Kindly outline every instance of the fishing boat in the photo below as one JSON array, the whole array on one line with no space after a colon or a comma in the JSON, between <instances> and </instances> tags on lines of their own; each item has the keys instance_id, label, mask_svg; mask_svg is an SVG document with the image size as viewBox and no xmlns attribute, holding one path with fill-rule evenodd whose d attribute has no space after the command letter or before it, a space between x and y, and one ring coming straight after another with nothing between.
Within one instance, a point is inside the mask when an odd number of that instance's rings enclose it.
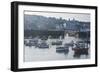
<instances>
[{"instance_id":1,"label":"fishing boat","mask_svg":"<svg viewBox=\"0 0 100 73\"><path fill-rule=\"evenodd\" d=\"M52 45L62 45L62 41L54 41L56 42L52 42Z\"/></svg>"},{"instance_id":2,"label":"fishing boat","mask_svg":"<svg viewBox=\"0 0 100 73\"><path fill-rule=\"evenodd\" d=\"M88 43L86 43L83 41L79 41L74 45L76 46L71 49L74 51L74 57L80 57L80 55L88 55L88 52L89 48L87 44Z\"/></svg>"}]
</instances>

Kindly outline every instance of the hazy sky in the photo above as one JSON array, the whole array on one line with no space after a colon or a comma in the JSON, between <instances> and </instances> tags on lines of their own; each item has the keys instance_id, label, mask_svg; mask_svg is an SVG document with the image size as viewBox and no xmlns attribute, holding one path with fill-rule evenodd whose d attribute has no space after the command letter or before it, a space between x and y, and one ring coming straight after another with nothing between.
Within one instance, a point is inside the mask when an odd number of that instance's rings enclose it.
<instances>
[{"instance_id":1,"label":"hazy sky","mask_svg":"<svg viewBox=\"0 0 100 73\"><path fill-rule=\"evenodd\" d=\"M62 17L62 19L64 19L68 20L69 18L72 19L74 18L76 20L88 22L90 22L90 14L82 13L72 13L66 12L62 13L56 12L36 12L32 11L34 12L30 11L25 11L24 14L33 15L40 15L48 17L53 17L58 18Z\"/></svg>"}]
</instances>

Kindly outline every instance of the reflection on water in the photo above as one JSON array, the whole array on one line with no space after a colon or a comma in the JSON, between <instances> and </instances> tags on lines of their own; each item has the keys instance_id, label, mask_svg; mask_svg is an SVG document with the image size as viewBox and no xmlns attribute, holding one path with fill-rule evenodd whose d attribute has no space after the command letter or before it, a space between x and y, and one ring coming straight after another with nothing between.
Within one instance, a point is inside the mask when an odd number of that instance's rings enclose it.
<instances>
[{"instance_id":1,"label":"reflection on water","mask_svg":"<svg viewBox=\"0 0 100 73\"><path fill-rule=\"evenodd\" d=\"M67 43L71 42L73 39L74 41L75 42L80 40L82 40L74 37L67 37L61 40L63 41L62 44L63 45L52 45L51 41L55 41L55 39L51 39L53 40L49 39L45 42L48 43L49 47L50 48L42 48L44 47L40 48L35 46L28 46L24 45L24 60L25 62L38 61L43 61L58 60L63 60L78 59L86 59L90 58L90 54L86 55L82 54L84 55L80 55L80 57L75 57L75 51L73 50L72 49L73 46L70 46L64 49L63 48L64 44ZM57 47L61 47L59 48L57 50ZM26 39L27 41L30 39ZM89 50L88 52L90 53Z\"/></svg>"}]
</instances>

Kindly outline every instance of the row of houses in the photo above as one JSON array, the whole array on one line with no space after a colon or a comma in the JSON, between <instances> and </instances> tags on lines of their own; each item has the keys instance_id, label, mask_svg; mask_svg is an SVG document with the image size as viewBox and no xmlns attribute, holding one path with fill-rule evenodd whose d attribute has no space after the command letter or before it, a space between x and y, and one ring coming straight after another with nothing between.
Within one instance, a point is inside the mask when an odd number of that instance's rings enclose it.
<instances>
[{"instance_id":1,"label":"row of houses","mask_svg":"<svg viewBox=\"0 0 100 73\"><path fill-rule=\"evenodd\" d=\"M46 37L50 36L54 38L59 38L57 37L62 36L64 39L64 34L65 36L68 32L70 34L68 35L73 35L78 37L87 38L88 37L89 39L90 35L90 22L81 22L77 21L74 19L75 20L70 20L56 26L56 29L52 29L40 30L26 30L24 31L24 35L28 37L29 36L36 37L37 36L41 37L41 38L45 36Z\"/></svg>"},{"instance_id":2,"label":"row of houses","mask_svg":"<svg viewBox=\"0 0 100 73\"><path fill-rule=\"evenodd\" d=\"M67 21L64 23L57 26L56 27L56 31L58 28L58 30L71 31L76 32L74 31L78 32L80 31L81 32L85 31L83 32L90 31L90 22L81 22L74 20L69 21L71 20Z\"/></svg>"}]
</instances>

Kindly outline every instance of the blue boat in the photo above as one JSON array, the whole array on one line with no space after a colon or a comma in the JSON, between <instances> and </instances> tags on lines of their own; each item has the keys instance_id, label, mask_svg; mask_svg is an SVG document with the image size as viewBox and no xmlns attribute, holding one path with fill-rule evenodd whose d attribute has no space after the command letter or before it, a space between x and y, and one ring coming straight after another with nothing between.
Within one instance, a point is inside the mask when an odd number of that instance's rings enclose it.
<instances>
[{"instance_id":1,"label":"blue boat","mask_svg":"<svg viewBox=\"0 0 100 73\"><path fill-rule=\"evenodd\" d=\"M57 53L68 53L69 51L69 49L65 47L57 47L56 50Z\"/></svg>"}]
</instances>

